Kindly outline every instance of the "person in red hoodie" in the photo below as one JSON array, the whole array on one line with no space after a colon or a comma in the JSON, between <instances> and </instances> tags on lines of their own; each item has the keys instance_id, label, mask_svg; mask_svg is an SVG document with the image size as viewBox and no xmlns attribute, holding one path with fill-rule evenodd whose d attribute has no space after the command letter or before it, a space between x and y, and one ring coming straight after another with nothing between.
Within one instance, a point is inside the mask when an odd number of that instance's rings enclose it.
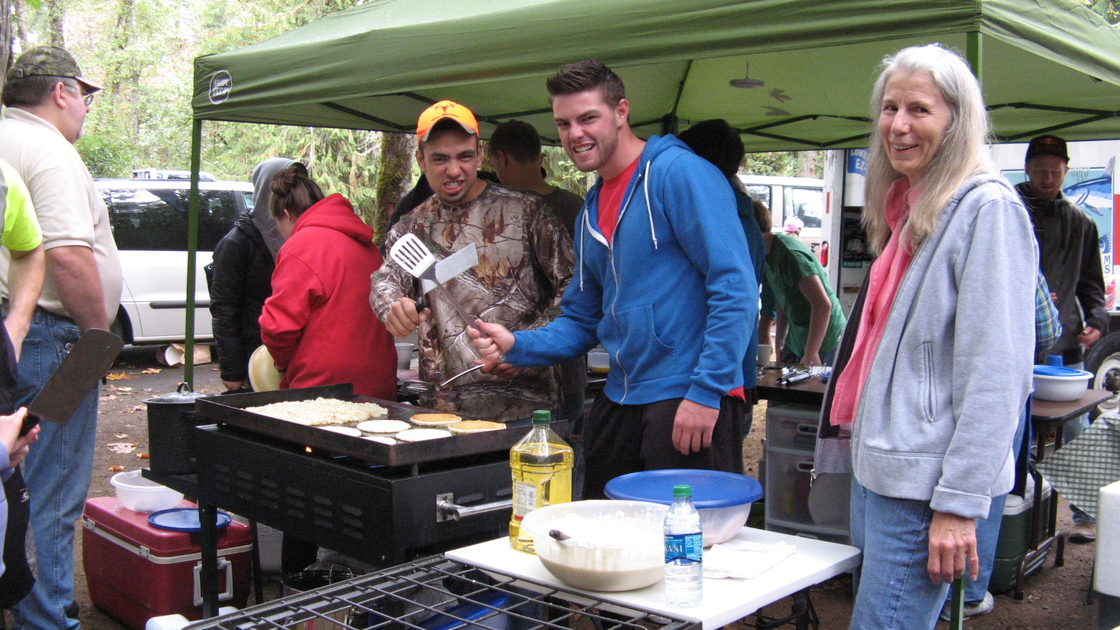
<instances>
[{"instance_id":1,"label":"person in red hoodie","mask_svg":"<svg viewBox=\"0 0 1120 630\"><path fill-rule=\"evenodd\" d=\"M259 320L262 340L283 375L281 388L296 388L351 382L357 395L389 400L396 400L396 356L393 338L368 307L369 276L382 266L383 259L373 241L373 230L359 219L349 201L338 193L324 196L318 185L310 179L306 166L297 162L277 172L271 183L271 211L285 240L277 255L275 271L272 276L272 296L266 300Z\"/></svg>"}]
</instances>

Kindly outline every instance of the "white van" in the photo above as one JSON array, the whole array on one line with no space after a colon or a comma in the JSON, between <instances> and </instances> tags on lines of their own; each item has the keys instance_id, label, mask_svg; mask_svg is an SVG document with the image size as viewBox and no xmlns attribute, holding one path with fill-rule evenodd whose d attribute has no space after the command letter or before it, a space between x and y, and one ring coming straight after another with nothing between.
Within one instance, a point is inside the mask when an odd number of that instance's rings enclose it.
<instances>
[{"instance_id":1,"label":"white van","mask_svg":"<svg viewBox=\"0 0 1120 630\"><path fill-rule=\"evenodd\" d=\"M124 280L120 308L112 329L130 344L163 344L183 341L185 336L187 254L187 219L189 181L157 179L99 179L94 181L109 209L111 225L122 263ZM195 338L205 342L213 339L208 290L203 269L211 260L214 246L230 230L237 216L252 208L252 184L245 182L201 182L196 281Z\"/></svg>"},{"instance_id":2,"label":"white van","mask_svg":"<svg viewBox=\"0 0 1120 630\"><path fill-rule=\"evenodd\" d=\"M774 233L780 232L789 220L795 217L801 220L804 225L801 235L802 240L819 243L822 237L822 223L825 211L824 179L810 178L740 175L739 179L743 182L752 198L760 200L770 209Z\"/></svg>"}]
</instances>

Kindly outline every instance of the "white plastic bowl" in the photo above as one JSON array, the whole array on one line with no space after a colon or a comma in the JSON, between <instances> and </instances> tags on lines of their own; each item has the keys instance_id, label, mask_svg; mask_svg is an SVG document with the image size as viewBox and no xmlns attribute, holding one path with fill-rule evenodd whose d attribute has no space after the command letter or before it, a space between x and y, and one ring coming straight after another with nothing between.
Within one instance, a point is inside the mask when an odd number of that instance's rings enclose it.
<instances>
[{"instance_id":1,"label":"white plastic bowl","mask_svg":"<svg viewBox=\"0 0 1120 630\"><path fill-rule=\"evenodd\" d=\"M115 487L117 498L125 508L138 512L148 513L170 508L175 506L184 498L182 494L164 486L142 477L139 470L118 473L111 478L110 482Z\"/></svg>"},{"instance_id":2,"label":"white plastic bowl","mask_svg":"<svg viewBox=\"0 0 1120 630\"><path fill-rule=\"evenodd\" d=\"M664 576L664 536L663 523L668 506L651 503L634 501L591 500L559 504L536 509L524 517L521 527L533 537L536 554L546 569L562 582L573 587L594 591L627 591L646 587L662 580ZM571 537L562 543L548 535L554 528Z\"/></svg>"},{"instance_id":3,"label":"white plastic bowl","mask_svg":"<svg viewBox=\"0 0 1120 630\"><path fill-rule=\"evenodd\" d=\"M1034 376L1034 397L1039 400L1064 402L1077 400L1084 394L1093 375L1091 372L1069 368L1058 368L1050 366L1036 366Z\"/></svg>"},{"instance_id":4,"label":"white plastic bowl","mask_svg":"<svg viewBox=\"0 0 1120 630\"><path fill-rule=\"evenodd\" d=\"M762 496L762 488L758 481L744 475L726 472L692 469L660 469L626 474L611 480L605 487L605 493L609 498L636 501L645 501L669 505L672 501L673 487L678 484L691 485L693 493L692 502L700 513L704 547L726 542L742 529L749 517L752 504Z\"/></svg>"}]
</instances>

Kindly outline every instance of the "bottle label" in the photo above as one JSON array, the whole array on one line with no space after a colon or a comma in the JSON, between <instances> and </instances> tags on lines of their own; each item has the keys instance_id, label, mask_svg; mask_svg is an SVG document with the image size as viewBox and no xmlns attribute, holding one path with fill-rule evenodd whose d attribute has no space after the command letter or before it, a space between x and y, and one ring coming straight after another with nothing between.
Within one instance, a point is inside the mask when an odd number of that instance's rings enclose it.
<instances>
[{"instance_id":1,"label":"bottle label","mask_svg":"<svg viewBox=\"0 0 1120 630\"><path fill-rule=\"evenodd\" d=\"M513 516L519 520L527 514L537 507L538 485L526 482L517 481L513 483Z\"/></svg>"},{"instance_id":2,"label":"bottle label","mask_svg":"<svg viewBox=\"0 0 1120 630\"><path fill-rule=\"evenodd\" d=\"M701 532L686 534L665 534L665 563L681 560L692 562L702 562L703 539Z\"/></svg>"}]
</instances>

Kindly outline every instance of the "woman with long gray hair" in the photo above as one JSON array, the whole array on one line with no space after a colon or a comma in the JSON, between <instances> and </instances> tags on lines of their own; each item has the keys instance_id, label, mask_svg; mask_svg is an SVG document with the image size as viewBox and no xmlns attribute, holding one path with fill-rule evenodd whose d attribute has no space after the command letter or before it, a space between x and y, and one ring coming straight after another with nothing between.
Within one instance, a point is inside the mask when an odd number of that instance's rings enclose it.
<instances>
[{"instance_id":1,"label":"woman with long gray hair","mask_svg":"<svg viewBox=\"0 0 1120 630\"><path fill-rule=\"evenodd\" d=\"M872 95L872 119L876 121L868 168L864 225L877 258L844 335L824 413L832 428L851 435L852 483L851 536L864 555L851 628L934 628L950 583L966 571L977 577L976 520L986 518L992 498L1010 491L1013 481L1013 441L1017 420L1030 391L1034 341L1034 282L1038 261L1030 222L1012 187L997 173L987 153L989 124L980 88L962 57L937 45L910 47L885 60ZM999 362L999 378L993 378L993 359Z\"/></svg>"}]
</instances>

